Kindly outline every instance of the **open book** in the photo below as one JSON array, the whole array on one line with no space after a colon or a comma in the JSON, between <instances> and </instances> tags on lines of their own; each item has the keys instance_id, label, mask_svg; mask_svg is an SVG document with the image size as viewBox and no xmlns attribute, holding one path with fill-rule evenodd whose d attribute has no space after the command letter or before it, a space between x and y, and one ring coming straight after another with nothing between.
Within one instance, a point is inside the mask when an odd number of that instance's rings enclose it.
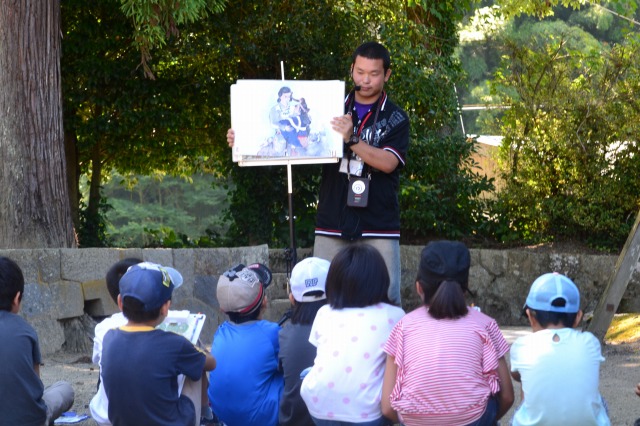
<instances>
[{"instance_id":1,"label":"open book","mask_svg":"<svg viewBox=\"0 0 640 426\"><path fill-rule=\"evenodd\" d=\"M164 321L159 325L156 328L182 335L184 337L190 341L195 345L198 346L198 340L202 330L207 315L201 313L193 314L188 310L176 311L171 309ZM184 375L180 375L178 378L179 393L181 394L185 379Z\"/></svg>"},{"instance_id":2,"label":"open book","mask_svg":"<svg viewBox=\"0 0 640 426\"><path fill-rule=\"evenodd\" d=\"M207 315L201 313L193 314L188 310L176 311L171 309L164 321L159 325L156 328L182 335L195 345L198 341L201 332Z\"/></svg>"}]
</instances>

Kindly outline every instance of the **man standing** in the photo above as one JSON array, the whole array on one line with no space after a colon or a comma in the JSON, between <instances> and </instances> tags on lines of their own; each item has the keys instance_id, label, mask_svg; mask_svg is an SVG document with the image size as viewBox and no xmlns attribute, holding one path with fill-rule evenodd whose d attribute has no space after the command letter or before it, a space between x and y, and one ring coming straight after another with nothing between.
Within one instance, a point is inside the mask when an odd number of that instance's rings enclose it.
<instances>
[{"instance_id":1,"label":"man standing","mask_svg":"<svg viewBox=\"0 0 640 426\"><path fill-rule=\"evenodd\" d=\"M345 115L332 119L332 128L342 135L344 143L342 160L336 164L324 164L322 172L313 255L330 261L341 248L356 241L363 240L378 249L385 260L390 277L389 298L394 304L401 305L400 286L400 217L398 197L399 183L399 169L403 167L409 143L409 119L405 112L388 99L384 86L391 74L389 51L378 42L368 42L359 46L353 53L351 71L354 88L345 98ZM226 137L230 146L234 145L235 133L230 128Z\"/></svg>"},{"instance_id":2,"label":"man standing","mask_svg":"<svg viewBox=\"0 0 640 426\"><path fill-rule=\"evenodd\" d=\"M315 233L314 256L330 260L343 246L362 239L379 250L385 260L391 281L389 291L389 299L400 306L400 217L398 197L399 181L399 169L404 166L409 142L409 120L407 114L388 99L384 86L391 74L389 53L385 47L375 42L368 42L359 46L352 56L351 75L355 86L345 99L345 115L332 119L332 128L343 136L344 152L342 160L336 164L326 164L323 168Z\"/></svg>"}]
</instances>

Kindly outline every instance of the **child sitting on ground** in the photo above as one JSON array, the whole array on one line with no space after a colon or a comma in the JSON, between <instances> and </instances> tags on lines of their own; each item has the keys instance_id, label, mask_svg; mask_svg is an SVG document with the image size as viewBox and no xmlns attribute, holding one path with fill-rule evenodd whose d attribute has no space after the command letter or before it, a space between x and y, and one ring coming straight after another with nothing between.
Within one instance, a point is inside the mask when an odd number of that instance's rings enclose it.
<instances>
[{"instance_id":1,"label":"child sitting on ground","mask_svg":"<svg viewBox=\"0 0 640 426\"><path fill-rule=\"evenodd\" d=\"M120 327L126 325L128 321L122 312L117 312L98 323L95 328L92 361L99 367L102 353L104 335L111 329ZM143 262L143 260L138 258L126 258L117 262L107 271L105 279L108 292L116 305L119 293L119 284L120 280L130 267ZM91 400L89 405L91 416L99 426L112 426L108 418L108 400L104 388L104 383L99 378L98 391ZM202 408L202 417L212 417L208 404L207 397L201 398L204 404ZM208 382L203 381L203 385L206 391ZM168 314L171 315L171 309Z\"/></svg>"},{"instance_id":2,"label":"child sitting on ground","mask_svg":"<svg viewBox=\"0 0 640 426\"><path fill-rule=\"evenodd\" d=\"M127 325L108 331L104 337L101 370L105 391L109 401L108 410L110 423L120 426L152 425L156 426L199 425L202 393L201 379L205 372L215 368L216 362L212 356L199 349L183 336L156 328L168 314L173 290L182 284L182 276L175 269L147 262L144 262L130 267L120 280L118 304L128 321ZM178 380L180 373L187 377L180 395Z\"/></svg>"},{"instance_id":3,"label":"child sitting on ground","mask_svg":"<svg viewBox=\"0 0 640 426\"><path fill-rule=\"evenodd\" d=\"M122 312L117 312L98 323L95 328L92 360L94 364L100 365L102 353L102 347L104 336L109 330L126 325L128 321ZM106 273L106 284L108 292L116 305L119 293L119 282L121 277L125 274L129 267L142 262L142 260L137 258L126 258L115 263ZM90 402L89 406L91 415L99 426L110 426L111 424L108 418L108 400L104 388L104 384L101 378L98 385L98 390Z\"/></svg>"},{"instance_id":4,"label":"child sitting on ground","mask_svg":"<svg viewBox=\"0 0 640 426\"><path fill-rule=\"evenodd\" d=\"M470 264L470 252L464 244L456 241L436 241L428 244L422 251L415 287L424 304L408 314L397 323L384 347L387 357L381 405L386 416L407 426L436 425L470 425L477 426L492 425L507 412L513 403L513 389L508 367L503 357L510 349L494 320L466 304L464 292L469 292L468 283Z\"/></svg>"},{"instance_id":5,"label":"child sitting on ground","mask_svg":"<svg viewBox=\"0 0 640 426\"><path fill-rule=\"evenodd\" d=\"M363 243L353 243L341 249L331 261L326 283L327 304L318 311L308 340L318 349L314 364L303 381L300 392L316 425L335 424L342 425L364 423L368 426L380 426L388 424L381 411L380 400L385 359L382 348L395 324L405 314L402 309L391 304L387 294L390 282L387 267L380 253L373 246Z\"/></svg>"},{"instance_id":6,"label":"child sitting on ground","mask_svg":"<svg viewBox=\"0 0 640 426\"><path fill-rule=\"evenodd\" d=\"M284 374L284 389L280 405L279 416L280 426L314 426L313 421L305 404L300 395L300 389L301 383L300 374L303 370L312 365L316 356L316 348L309 341L310 331L318 310L326 304L325 285L330 262L316 257L309 257L297 263L291 272L289 298L293 307L290 323L283 327L279 334L280 351L279 356L279 368Z\"/></svg>"},{"instance_id":7,"label":"child sitting on ground","mask_svg":"<svg viewBox=\"0 0 640 426\"><path fill-rule=\"evenodd\" d=\"M19 314L24 290L24 277L20 268L14 261L6 257L0 257L0 342L0 413L0 425L43 426L53 425L54 420L72 407L74 400L74 390L68 382L60 381L44 389L39 370L42 362L37 333Z\"/></svg>"},{"instance_id":8,"label":"child sitting on ground","mask_svg":"<svg viewBox=\"0 0 640 426\"><path fill-rule=\"evenodd\" d=\"M230 269L220 276L217 285L217 299L221 308L230 318L220 325L214 335L211 352L216 358L220 367L210 374L208 396L214 413L226 426L274 426L278 424L278 408L283 386L283 375L278 369L278 355L279 351L278 334L280 328L278 324L261 319L268 302L265 292L272 279L271 271L264 265L256 263L245 267L242 263Z\"/></svg>"},{"instance_id":9,"label":"child sitting on ground","mask_svg":"<svg viewBox=\"0 0 640 426\"><path fill-rule=\"evenodd\" d=\"M551 424L569 426L610 425L605 402L599 392L599 367L603 359L599 341L593 334L576 329L582 318L579 290L569 278L557 273L546 273L534 281L527 297L524 309L533 330L532 334L518 338L511 347L511 369L513 378L522 384L523 401L513 416L512 425Z\"/></svg>"}]
</instances>

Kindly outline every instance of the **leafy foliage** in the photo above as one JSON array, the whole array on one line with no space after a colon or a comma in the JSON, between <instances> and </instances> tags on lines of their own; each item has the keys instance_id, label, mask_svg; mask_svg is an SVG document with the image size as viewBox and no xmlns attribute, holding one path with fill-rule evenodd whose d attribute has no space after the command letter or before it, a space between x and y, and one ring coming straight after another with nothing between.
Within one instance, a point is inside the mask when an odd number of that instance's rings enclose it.
<instances>
[{"instance_id":1,"label":"leafy foliage","mask_svg":"<svg viewBox=\"0 0 640 426\"><path fill-rule=\"evenodd\" d=\"M554 14L554 8L559 5L576 9L590 2L586 0L497 0L496 2L501 8L506 17L511 17L518 16L522 14L538 17L546 17ZM637 4L636 0L613 0L606 2L609 7L613 7L616 13L624 15L632 16L637 9ZM598 4L601 2L593 2Z\"/></svg>"},{"instance_id":2,"label":"leafy foliage","mask_svg":"<svg viewBox=\"0 0 640 426\"><path fill-rule=\"evenodd\" d=\"M625 42L608 50L576 49L564 38L549 38L546 43L538 43L529 48L510 42L502 71L496 76L495 89L512 107L505 115L503 122L504 143L500 153L506 186L500 197L498 212L504 227L514 232L505 239L521 238L532 242L553 239L580 238L596 247L614 249L621 247L629 232L640 204L640 184L636 179L640 166L640 155L638 142L640 103L640 74L634 58L640 54L638 38L629 36Z\"/></svg>"},{"instance_id":3,"label":"leafy foliage","mask_svg":"<svg viewBox=\"0 0 640 426\"><path fill-rule=\"evenodd\" d=\"M178 25L195 22L206 15L208 10L219 12L223 10L226 0L183 0L178 2L171 0L120 0L121 9L125 16L131 19L133 23L133 46L141 53L141 62L146 78L156 79L148 63L151 58L151 51L152 47L164 48L170 38L179 35Z\"/></svg>"},{"instance_id":4,"label":"leafy foliage","mask_svg":"<svg viewBox=\"0 0 640 426\"><path fill-rule=\"evenodd\" d=\"M235 185L230 190L230 206L225 216L231 225L227 235L232 244L286 244L289 228L285 169L281 167L241 168L232 163L223 137L229 118L228 87L238 79L280 78L280 61L284 61L286 79L351 79L348 75L352 50L363 41L380 40L391 50L394 74L388 87L393 99L411 114L412 134L409 163L402 180L411 187L430 186L447 188L425 206L423 196L401 194L404 210L414 212L403 219L412 238L420 238L444 230L458 236L471 230L468 216L480 217L481 204L474 199L479 192L490 188L490 183L469 169L474 165L467 159L473 148L456 129L454 85L460 78L459 64L450 57L457 43L457 24L470 2L419 1L408 4L399 0L378 4L345 1L308 3L301 0L274 2L239 1L228 4L223 13L212 14L189 24L178 39L168 33L152 64L156 81L146 80L136 66L138 59L138 31L145 19L155 25L159 10L145 0L120 3L140 6L142 11L126 10L127 14L151 13L132 27L118 15L119 0L109 0L88 6L71 0L63 5L65 22L65 57L64 66L66 129L76 143L78 170L92 177L85 215L99 223L107 217L99 210L103 170L116 170L124 175L160 172L186 176L197 170L211 171L220 176L230 176ZM293 168L293 201L297 238L301 246L312 245L320 167L313 165ZM441 148L442 140L447 141L443 167L446 173L424 172L423 165ZM156 230L155 240L181 241L180 233ZM444 226L439 223L451 219L454 225ZM420 218L428 218L428 227L421 224ZM114 200L115 212L121 208Z\"/></svg>"},{"instance_id":5,"label":"leafy foliage","mask_svg":"<svg viewBox=\"0 0 640 426\"><path fill-rule=\"evenodd\" d=\"M116 170L123 174L150 174L156 171L186 176L200 170L210 170L215 166L211 159L215 149L212 136L222 134L224 126L211 119L218 115L218 100L223 98L227 91L218 92L214 81L202 72L200 60L209 60L208 57L191 57L194 51L205 51L196 33L191 33L180 39L170 39L156 58L155 68L156 80L146 79L137 67L138 52L131 42L132 28L119 12L118 0L108 0L88 3L76 0L62 3L64 29L62 73L64 115L67 144L71 145L66 163L75 165L74 190L79 193L79 180L82 173L90 177L89 195L82 210L81 246L94 245L104 237L94 233L104 228L105 215L101 210L100 187L104 181L103 171Z\"/></svg>"},{"instance_id":6,"label":"leafy foliage","mask_svg":"<svg viewBox=\"0 0 640 426\"><path fill-rule=\"evenodd\" d=\"M475 140L469 140L460 132L454 86L460 83L462 77L460 63L452 57L458 42L456 22L461 18L462 9L454 7L443 7L444 2L422 2L422 8L408 11L408 15L414 17L414 21L406 21L392 28L383 27L381 34L393 53L394 71L390 91L410 115L412 130L412 137L406 169L402 172L400 198L403 241L417 243L429 238L441 237L470 239L482 232L486 208L482 194L493 189L493 183L471 158L476 149ZM430 13L438 7L438 14ZM406 43L406 39L412 40L412 44Z\"/></svg>"},{"instance_id":7,"label":"leafy foliage","mask_svg":"<svg viewBox=\"0 0 640 426\"><path fill-rule=\"evenodd\" d=\"M481 238L485 228L487 204L482 197L483 192L493 190L493 180L482 174L472 157L476 147L474 143L458 136L436 137L413 140L412 157L421 158L420 165L412 168L416 174L409 175L401 188L401 194L404 241L413 243L422 241L426 238L476 239Z\"/></svg>"},{"instance_id":8,"label":"leafy foliage","mask_svg":"<svg viewBox=\"0 0 640 426\"><path fill-rule=\"evenodd\" d=\"M228 5L223 15L211 15L205 25L212 30L207 37L210 49L220 54L216 61L221 68L210 71L211 75L227 75L229 80L224 87L226 93L224 99L228 99L229 84L239 79L280 79L280 61L284 62L286 79L335 79L348 73L348 56L355 38L354 30L361 25L342 5L325 2L310 4L300 0L278 2L261 2L239 1ZM227 216L231 224L227 237L237 245L269 242L273 246L285 245L289 240L288 200L285 167L239 167L229 161L230 155L228 148L219 158L228 159L219 166L229 174L236 186L230 193L230 205ZM293 166L293 211L295 216L296 238L300 246L309 246L313 240L313 227L320 169L316 166ZM225 102L222 117L229 117L229 105Z\"/></svg>"},{"instance_id":9,"label":"leafy foliage","mask_svg":"<svg viewBox=\"0 0 640 426\"><path fill-rule=\"evenodd\" d=\"M262 10L263 5L254 4L251 15L245 16L246 5L229 5L222 19L237 22L250 31L232 33L241 68L247 66L251 74L240 68L238 78L266 78L262 72L270 71L273 79L275 60L264 61L263 57L277 46L292 50L284 56L295 61L287 64L287 78L310 79L332 79L343 75L347 82L352 50L361 42L373 39L381 41L391 51L393 75L387 87L392 99L407 111L411 118L412 136L407 169L402 174L401 208L404 234L413 241L433 235L466 235L478 226L483 206L477 195L492 188L490 181L471 170L474 166L470 160L474 145L456 131L455 99L453 85L460 77L459 64L450 57L457 43L456 20L462 17L464 10L462 2L427 1L412 3L411 8L399 1L377 4L342 2L328 4L318 3L312 11L299 2L270 3L268 13ZM229 218L233 220L230 236L235 241L250 243L265 241L278 244L285 241L288 229L285 178L283 168L236 169L231 171L236 188L232 196ZM313 240L313 227L317 198L319 167L294 168L294 192L297 238L302 246L311 244ZM289 21L286 26L278 24L295 3L298 14L287 14ZM301 21L321 24L305 30L304 37L300 36ZM227 19L235 12L241 13L241 18ZM260 33L260 38L252 38L253 31ZM223 26L224 22L216 22L216 26ZM429 192L423 192L425 188L434 188ZM442 161L436 165L432 158Z\"/></svg>"},{"instance_id":10,"label":"leafy foliage","mask_svg":"<svg viewBox=\"0 0 640 426\"><path fill-rule=\"evenodd\" d=\"M220 236L227 231L222 219L226 193L220 186L214 186L215 180L209 175L195 175L189 180L168 176L141 176L130 179L113 172L110 179L104 186L104 193L112 208L106 212L108 242L110 246L123 247L153 247L157 246L174 247L215 246L225 243Z\"/></svg>"}]
</instances>

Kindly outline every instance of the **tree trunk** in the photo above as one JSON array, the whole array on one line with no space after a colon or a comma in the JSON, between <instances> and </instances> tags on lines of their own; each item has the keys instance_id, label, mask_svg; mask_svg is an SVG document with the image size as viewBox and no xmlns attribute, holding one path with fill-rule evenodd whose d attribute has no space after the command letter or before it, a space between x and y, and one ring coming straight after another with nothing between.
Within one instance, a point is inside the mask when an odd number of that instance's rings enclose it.
<instances>
[{"instance_id":1,"label":"tree trunk","mask_svg":"<svg viewBox=\"0 0 640 426\"><path fill-rule=\"evenodd\" d=\"M81 174L78 166L77 137L74 131L69 131L65 128L64 136L65 144L65 156L67 171L66 175L67 179L67 186L69 193L69 200L72 222L75 229L79 229L80 225L79 209L80 197L80 192L79 185Z\"/></svg>"},{"instance_id":2,"label":"tree trunk","mask_svg":"<svg viewBox=\"0 0 640 426\"><path fill-rule=\"evenodd\" d=\"M60 69L60 0L1 0L0 5L0 200L0 248L76 247L70 211L66 174L62 113Z\"/></svg>"}]
</instances>

